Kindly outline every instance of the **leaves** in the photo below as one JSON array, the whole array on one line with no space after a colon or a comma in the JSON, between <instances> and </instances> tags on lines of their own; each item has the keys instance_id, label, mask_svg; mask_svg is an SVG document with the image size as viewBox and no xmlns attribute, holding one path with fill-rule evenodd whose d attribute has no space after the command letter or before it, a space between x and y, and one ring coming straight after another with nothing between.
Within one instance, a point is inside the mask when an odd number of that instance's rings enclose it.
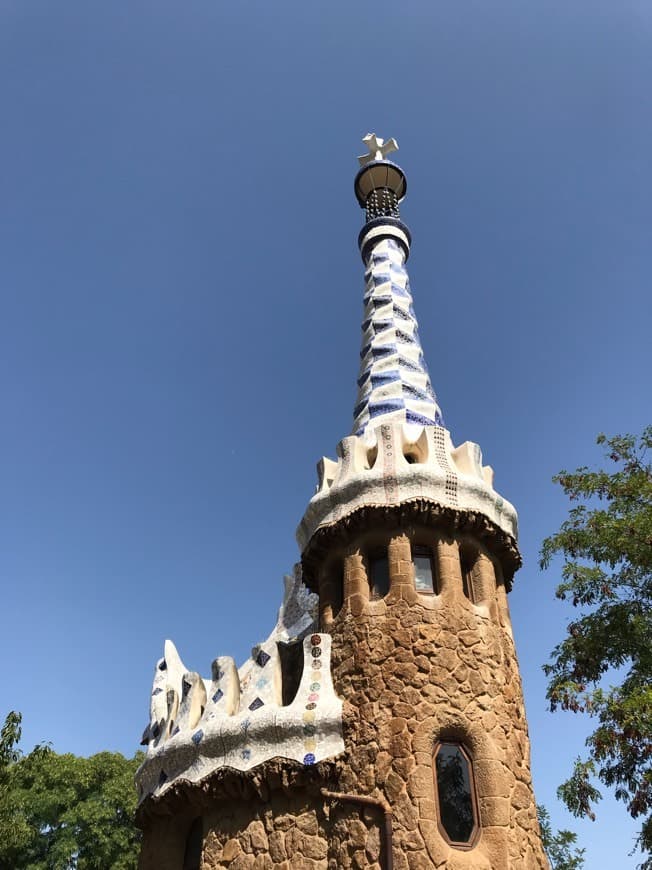
<instances>
[{"instance_id":1,"label":"leaves","mask_svg":"<svg viewBox=\"0 0 652 870\"><path fill-rule=\"evenodd\" d=\"M568 830L560 830L555 833L553 832L548 811L543 805L537 805L537 815L540 827L543 846L551 865L551 870L581 870L584 866L584 858L585 848L575 848L577 837L575 833Z\"/></svg>"},{"instance_id":2,"label":"leaves","mask_svg":"<svg viewBox=\"0 0 652 870\"><path fill-rule=\"evenodd\" d=\"M566 636L552 651L550 663L543 667L549 679L547 695L551 708L581 712L597 719L597 727L587 740L588 758L577 760L570 778L559 788L559 795L573 813L594 818L593 805L602 797L592 780L613 788L617 799L623 801L633 818L643 817L638 844L647 858L642 867L652 868L652 781L652 467L647 459L652 443L652 427L647 427L640 436L597 437L613 467L595 472L584 466L571 473L562 470L553 480L561 485L573 505L559 531L543 541L540 557L541 568L548 568L556 556L564 558L556 597L569 602L579 613L568 623ZM607 680L619 681L608 687Z\"/></svg>"},{"instance_id":3,"label":"leaves","mask_svg":"<svg viewBox=\"0 0 652 870\"><path fill-rule=\"evenodd\" d=\"M132 759L126 759L118 753L102 752L88 758L66 754L60 755L45 747L37 747L25 757L15 748L20 735L18 714L9 714L0 739L0 867L15 870L93 870L136 870L140 835L132 822L137 802L133 779L135 771L142 759L142 752Z\"/></svg>"}]
</instances>

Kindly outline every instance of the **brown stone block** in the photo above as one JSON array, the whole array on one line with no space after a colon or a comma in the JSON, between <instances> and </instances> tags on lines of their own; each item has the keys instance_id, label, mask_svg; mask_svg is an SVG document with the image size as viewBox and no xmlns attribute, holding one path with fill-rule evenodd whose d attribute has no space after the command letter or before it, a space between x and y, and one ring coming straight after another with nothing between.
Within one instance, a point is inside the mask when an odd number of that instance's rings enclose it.
<instances>
[{"instance_id":1,"label":"brown stone block","mask_svg":"<svg viewBox=\"0 0 652 870\"><path fill-rule=\"evenodd\" d=\"M252 849L256 851L266 851L268 848L268 840L263 823L258 820L254 820L249 825L246 832L248 836Z\"/></svg>"},{"instance_id":2,"label":"brown stone block","mask_svg":"<svg viewBox=\"0 0 652 870\"><path fill-rule=\"evenodd\" d=\"M399 776L405 781L415 767L416 763L412 755L407 755L409 756L394 759L392 763L392 767Z\"/></svg>"},{"instance_id":3,"label":"brown stone block","mask_svg":"<svg viewBox=\"0 0 652 870\"><path fill-rule=\"evenodd\" d=\"M233 837L226 842L223 848L221 857L222 861L231 862L243 851L239 841Z\"/></svg>"},{"instance_id":4,"label":"brown stone block","mask_svg":"<svg viewBox=\"0 0 652 870\"><path fill-rule=\"evenodd\" d=\"M415 830L418 824L418 813L415 807L406 793L402 793L398 797L396 801L392 806L394 816L398 827L402 827L408 831Z\"/></svg>"},{"instance_id":5,"label":"brown stone block","mask_svg":"<svg viewBox=\"0 0 652 870\"><path fill-rule=\"evenodd\" d=\"M327 856L328 848L326 840L320 836L312 836L304 838L303 850L303 854L314 861L325 861Z\"/></svg>"},{"instance_id":6,"label":"brown stone block","mask_svg":"<svg viewBox=\"0 0 652 870\"><path fill-rule=\"evenodd\" d=\"M420 823L424 820L432 821L436 822L438 817L437 814L437 808L433 799L423 799L418 801ZM433 783L433 792L434 790L434 781Z\"/></svg>"},{"instance_id":7,"label":"brown stone block","mask_svg":"<svg viewBox=\"0 0 652 870\"><path fill-rule=\"evenodd\" d=\"M287 854L284 843L284 834L280 831L275 831L269 835L269 853L275 863L278 863L287 858Z\"/></svg>"},{"instance_id":8,"label":"brown stone block","mask_svg":"<svg viewBox=\"0 0 652 870\"><path fill-rule=\"evenodd\" d=\"M433 866L439 867L445 864L451 852L451 850L444 840L439 831L437 822L423 819L419 823L419 829L423 838L426 849Z\"/></svg>"},{"instance_id":9,"label":"brown stone block","mask_svg":"<svg viewBox=\"0 0 652 870\"><path fill-rule=\"evenodd\" d=\"M390 739L388 749L390 753L394 758L405 757L411 754L412 749L410 737L411 736L407 733L393 735Z\"/></svg>"},{"instance_id":10,"label":"brown stone block","mask_svg":"<svg viewBox=\"0 0 652 870\"><path fill-rule=\"evenodd\" d=\"M533 792L523 784L519 782L516 784L511 797L511 804L518 810L523 810L532 807L534 803Z\"/></svg>"},{"instance_id":11,"label":"brown stone block","mask_svg":"<svg viewBox=\"0 0 652 870\"><path fill-rule=\"evenodd\" d=\"M316 835L319 829L317 819L314 813L308 812L296 816L296 827L303 833L309 835Z\"/></svg>"},{"instance_id":12,"label":"brown stone block","mask_svg":"<svg viewBox=\"0 0 652 870\"><path fill-rule=\"evenodd\" d=\"M403 792L405 785L403 779L392 770L388 774L384 786L386 795L389 802L393 805L398 799Z\"/></svg>"},{"instance_id":13,"label":"brown stone block","mask_svg":"<svg viewBox=\"0 0 652 870\"><path fill-rule=\"evenodd\" d=\"M498 761L490 759L483 759L482 763L476 763L475 769L477 790L480 797L509 797L510 793L509 785L504 766ZM477 758L477 762L481 760Z\"/></svg>"},{"instance_id":14,"label":"brown stone block","mask_svg":"<svg viewBox=\"0 0 652 870\"><path fill-rule=\"evenodd\" d=\"M285 834L285 846L288 856L291 857L296 854L304 854L304 844L307 838L296 828L292 828Z\"/></svg>"},{"instance_id":15,"label":"brown stone block","mask_svg":"<svg viewBox=\"0 0 652 870\"><path fill-rule=\"evenodd\" d=\"M433 794L434 787L433 782L433 774L432 767L418 766L410 775L407 782L407 786L408 792L412 798L430 798Z\"/></svg>"},{"instance_id":16,"label":"brown stone block","mask_svg":"<svg viewBox=\"0 0 652 870\"><path fill-rule=\"evenodd\" d=\"M407 853L407 858L409 870L432 870L432 865L426 851L417 851Z\"/></svg>"},{"instance_id":17,"label":"brown stone block","mask_svg":"<svg viewBox=\"0 0 652 870\"><path fill-rule=\"evenodd\" d=\"M481 844L482 852L486 855L490 862L490 867L495 868L510 868L508 848L507 828L501 826L499 827L487 826L482 829Z\"/></svg>"},{"instance_id":18,"label":"brown stone block","mask_svg":"<svg viewBox=\"0 0 652 870\"><path fill-rule=\"evenodd\" d=\"M381 853L381 846L380 831L378 826L373 826L368 829L365 847L365 851L370 863L376 862L379 860Z\"/></svg>"},{"instance_id":19,"label":"brown stone block","mask_svg":"<svg viewBox=\"0 0 652 870\"><path fill-rule=\"evenodd\" d=\"M510 805L509 799L500 797L484 797L479 799L481 821L484 826L504 826L509 824Z\"/></svg>"},{"instance_id":20,"label":"brown stone block","mask_svg":"<svg viewBox=\"0 0 652 870\"><path fill-rule=\"evenodd\" d=\"M241 853L232 860L229 865L229 870L248 870L253 867L256 858L251 854Z\"/></svg>"}]
</instances>

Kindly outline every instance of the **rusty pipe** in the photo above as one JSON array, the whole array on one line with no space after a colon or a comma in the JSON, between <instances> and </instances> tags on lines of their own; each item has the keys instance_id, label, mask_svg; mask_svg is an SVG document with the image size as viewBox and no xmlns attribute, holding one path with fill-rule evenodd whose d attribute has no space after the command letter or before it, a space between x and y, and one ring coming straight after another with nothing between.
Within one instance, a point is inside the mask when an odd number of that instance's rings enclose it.
<instances>
[{"instance_id":1,"label":"rusty pipe","mask_svg":"<svg viewBox=\"0 0 652 870\"><path fill-rule=\"evenodd\" d=\"M384 862L384 870L393 870L393 844L392 811L390 806L384 798L376 798L365 795L359 795L339 792L335 792L322 788L321 793L324 798L335 801L347 802L364 806L371 806L380 809L383 813L382 835Z\"/></svg>"}]
</instances>

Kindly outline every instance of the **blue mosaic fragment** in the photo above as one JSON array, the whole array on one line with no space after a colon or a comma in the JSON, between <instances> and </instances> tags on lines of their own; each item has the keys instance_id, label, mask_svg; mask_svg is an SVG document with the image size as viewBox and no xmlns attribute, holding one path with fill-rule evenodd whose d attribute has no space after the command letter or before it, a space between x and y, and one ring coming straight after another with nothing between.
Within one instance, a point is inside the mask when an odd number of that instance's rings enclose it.
<instances>
[{"instance_id":1,"label":"blue mosaic fragment","mask_svg":"<svg viewBox=\"0 0 652 870\"><path fill-rule=\"evenodd\" d=\"M400 329L396 329L396 338L409 344L413 344L416 343L414 334L410 334Z\"/></svg>"},{"instance_id":2,"label":"blue mosaic fragment","mask_svg":"<svg viewBox=\"0 0 652 870\"><path fill-rule=\"evenodd\" d=\"M372 347L372 354L374 358L390 356L391 355L397 353L397 349L396 345L392 343L387 345L377 346Z\"/></svg>"},{"instance_id":3,"label":"blue mosaic fragment","mask_svg":"<svg viewBox=\"0 0 652 870\"><path fill-rule=\"evenodd\" d=\"M214 694L212 697L212 702L216 703L222 698L224 693L221 689L218 689Z\"/></svg>"},{"instance_id":4,"label":"blue mosaic fragment","mask_svg":"<svg viewBox=\"0 0 652 870\"><path fill-rule=\"evenodd\" d=\"M419 372L423 371L422 367L409 358L401 355L399 355L398 360L400 366L410 371L414 371Z\"/></svg>"},{"instance_id":5,"label":"blue mosaic fragment","mask_svg":"<svg viewBox=\"0 0 652 870\"><path fill-rule=\"evenodd\" d=\"M372 417L381 415L386 413L390 413L394 411L405 409L405 403L403 399L397 398L395 399L388 399L384 401L375 403L369 403L369 412Z\"/></svg>"},{"instance_id":6,"label":"blue mosaic fragment","mask_svg":"<svg viewBox=\"0 0 652 870\"><path fill-rule=\"evenodd\" d=\"M157 687L152 693L152 695L156 695L162 692L163 690L159 687Z\"/></svg>"},{"instance_id":7,"label":"blue mosaic fragment","mask_svg":"<svg viewBox=\"0 0 652 870\"><path fill-rule=\"evenodd\" d=\"M398 369L392 369L394 370L380 372L371 374L372 389L395 382L400 380L400 373Z\"/></svg>"},{"instance_id":8,"label":"blue mosaic fragment","mask_svg":"<svg viewBox=\"0 0 652 870\"><path fill-rule=\"evenodd\" d=\"M258 697L257 697L250 703L249 708L252 712L258 709L263 706L264 706L264 702Z\"/></svg>"},{"instance_id":9,"label":"blue mosaic fragment","mask_svg":"<svg viewBox=\"0 0 652 870\"><path fill-rule=\"evenodd\" d=\"M427 390L407 383L403 381L402 388L403 395L409 396L420 401L429 401L430 399Z\"/></svg>"},{"instance_id":10,"label":"blue mosaic fragment","mask_svg":"<svg viewBox=\"0 0 652 870\"><path fill-rule=\"evenodd\" d=\"M200 729L192 735L192 741L195 745L199 745L204 735L204 731Z\"/></svg>"},{"instance_id":11,"label":"blue mosaic fragment","mask_svg":"<svg viewBox=\"0 0 652 870\"><path fill-rule=\"evenodd\" d=\"M304 757L303 761L304 765L311 765L315 764L315 755L312 753L307 753Z\"/></svg>"},{"instance_id":12,"label":"blue mosaic fragment","mask_svg":"<svg viewBox=\"0 0 652 870\"><path fill-rule=\"evenodd\" d=\"M406 422L418 424L424 426L439 425L443 425L443 420L440 414L436 412L434 413L432 419L412 411L408 408L406 411Z\"/></svg>"}]
</instances>

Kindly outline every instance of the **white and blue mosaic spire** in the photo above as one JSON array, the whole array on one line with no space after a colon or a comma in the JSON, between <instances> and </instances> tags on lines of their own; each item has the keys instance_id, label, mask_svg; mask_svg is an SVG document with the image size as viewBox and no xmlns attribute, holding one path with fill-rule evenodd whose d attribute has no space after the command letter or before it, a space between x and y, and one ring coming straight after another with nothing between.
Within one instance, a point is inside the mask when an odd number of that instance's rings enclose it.
<instances>
[{"instance_id":1,"label":"white and blue mosaic spire","mask_svg":"<svg viewBox=\"0 0 652 870\"><path fill-rule=\"evenodd\" d=\"M386 159L386 155L399 147L393 138L386 142L374 134L368 134L363 140L370 152L358 159L362 167L355 178L355 193L361 207L365 209L366 222L359 236L359 247L366 267L362 348L357 402L354 411L353 435L361 435L368 429L393 420L414 424L444 426L443 418L433 390L421 347L406 266L411 240L409 229L400 221L399 204L404 197L407 187L405 175L400 167Z\"/></svg>"}]
</instances>

